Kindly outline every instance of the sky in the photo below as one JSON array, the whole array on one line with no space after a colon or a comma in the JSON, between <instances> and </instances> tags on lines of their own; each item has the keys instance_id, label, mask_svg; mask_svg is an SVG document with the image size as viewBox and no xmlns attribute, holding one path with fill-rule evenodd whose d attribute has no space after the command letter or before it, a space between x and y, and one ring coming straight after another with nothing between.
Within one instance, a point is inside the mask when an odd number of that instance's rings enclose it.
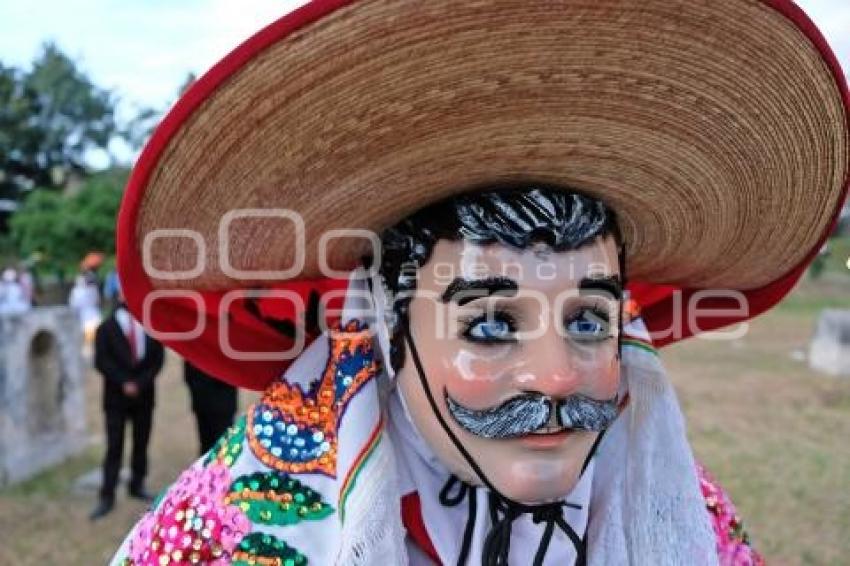
<instances>
[{"instance_id":1,"label":"sky","mask_svg":"<svg viewBox=\"0 0 850 566\"><path fill-rule=\"evenodd\" d=\"M175 98L177 90L190 72L202 73L239 43L267 24L301 4L302 0L0 0L0 63L26 68L45 41L54 40L61 49L75 59L97 85L114 90L122 100L119 116L130 117L140 108L166 109ZM846 70L850 71L850 0L796 0L826 36Z\"/></svg>"},{"instance_id":2,"label":"sky","mask_svg":"<svg viewBox=\"0 0 850 566\"><path fill-rule=\"evenodd\" d=\"M167 105L175 98L177 90L190 72L202 73L239 43L267 24L304 2L288 0L118 0L0 0L0 61L7 65L27 67L45 41L53 40L86 71L97 85L116 90L126 103L156 107Z\"/></svg>"}]
</instances>

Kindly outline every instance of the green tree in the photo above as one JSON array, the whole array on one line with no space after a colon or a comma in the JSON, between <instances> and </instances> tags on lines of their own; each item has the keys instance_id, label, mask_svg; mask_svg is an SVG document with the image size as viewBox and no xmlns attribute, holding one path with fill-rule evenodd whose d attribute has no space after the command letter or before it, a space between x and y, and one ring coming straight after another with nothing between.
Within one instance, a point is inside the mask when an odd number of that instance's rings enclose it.
<instances>
[{"instance_id":1,"label":"green tree","mask_svg":"<svg viewBox=\"0 0 850 566\"><path fill-rule=\"evenodd\" d=\"M86 174L85 156L87 152L98 149L107 150L109 142L118 132L114 116L116 98L110 91L97 87L77 65L54 44L46 43L28 72L0 65L0 198L16 200L33 187L54 188L64 186L72 172L81 176Z\"/></svg>"},{"instance_id":2,"label":"green tree","mask_svg":"<svg viewBox=\"0 0 850 566\"><path fill-rule=\"evenodd\" d=\"M29 118L36 114L36 94L26 90L22 73L17 69L3 66L0 62L0 197L5 205L4 210L13 210L14 204L18 197L18 192L21 187L33 186L34 182L28 163L33 160L28 157L36 152L38 134L35 121Z\"/></svg>"},{"instance_id":3,"label":"green tree","mask_svg":"<svg viewBox=\"0 0 850 566\"><path fill-rule=\"evenodd\" d=\"M116 169L92 175L72 196L53 191L37 190L31 193L10 221L11 237L20 256L25 257L36 254L44 258L45 267L73 270L85 253L96 250L112 256L115 252L115 223L127 175L127 170Z\"/></svg>"}]
</instances>

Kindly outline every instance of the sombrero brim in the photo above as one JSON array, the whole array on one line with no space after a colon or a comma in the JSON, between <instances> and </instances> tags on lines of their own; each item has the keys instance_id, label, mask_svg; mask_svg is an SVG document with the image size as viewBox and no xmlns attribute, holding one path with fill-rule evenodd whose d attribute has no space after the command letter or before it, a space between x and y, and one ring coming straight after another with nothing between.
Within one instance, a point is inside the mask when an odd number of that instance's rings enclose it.
<instances>
[{"instance_id":1,"label":"sombrero brim","mask_svg":"<svg viewBox=\"0 0 850 566\"><path fill-rule=\"evenodd\" d=\"M141 316L143 297L153 290L194 289L214 293L288 278L307 279L319 277L321 235L340 229L381 230L428 203L482 186L521 182L563 185L600 197L617 211L627 246L629 276L647 285L665 284L691 290L715 287L760 291L795 278L826 235L846 191L848 168L848 98L843 76L826 43L805 15L788 0L732 0L721 2L650 0L429 2L360 0L313 2L269 26L226 57L188 91L160 126L135 168L119 219L119 268L131 308ZM363 238L337 238L322 242L330 268L349 268L364 254ZM297 242L291 213L304 220L304 242Z\"/></svg>"}]
</instances>

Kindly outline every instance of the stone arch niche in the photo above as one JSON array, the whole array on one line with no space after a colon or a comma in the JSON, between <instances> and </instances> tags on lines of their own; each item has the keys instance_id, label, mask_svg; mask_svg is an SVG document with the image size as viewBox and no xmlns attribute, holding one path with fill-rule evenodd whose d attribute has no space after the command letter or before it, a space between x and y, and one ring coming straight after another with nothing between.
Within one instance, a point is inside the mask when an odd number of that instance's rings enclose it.
<instances>
[{"instance_id":1,"label":"stone arch niche","mask_svg":"<svg viewBox=\"0 0 850 566\"><path fill-rule=\"evenodd\" d=\"M27 359L29 376L27 391L27 426L29 435L37 435L60 431L64 424L62 401L65 394L64 387L64 370L61 360L57 337L47 330L42 329L36 332L30 343L28 361Z\"/></svg>"},{"instance_id":2,"label":"stone arch niche","mask_svg":"<svg viewBox=\"0 0 850 566\"><path fill-rule=\"evenodd\" d=\"M66 307L44 307L16 316L0 317L0 486L23 480L83 449L86 443L85 428L86 418L83 363L81 357L82 335L73 313Z\"/></svg>"}]
</instances>

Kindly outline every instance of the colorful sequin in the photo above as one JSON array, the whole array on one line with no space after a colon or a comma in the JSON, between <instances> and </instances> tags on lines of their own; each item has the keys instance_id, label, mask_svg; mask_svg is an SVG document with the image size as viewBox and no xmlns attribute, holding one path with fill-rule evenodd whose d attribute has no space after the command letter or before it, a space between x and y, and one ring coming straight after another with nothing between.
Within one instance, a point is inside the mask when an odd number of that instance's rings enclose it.
<instances>
[{"instance_id":1,"label":"colorful sequin","mask_svg":"<svg viewBox=\"0 0 850 566\"><path fill-rule=\"evenodd\" d=\"M214 462L218 462L230 467L235 463L241 453L246 429L246 418L243 414L226 432L216 443L209 452L205 458L204 465L209 465Z\"/></svg>"},{"instance_id":2,"label":"colorful sequin","mask_svg":"<svg viewBox=\"0 0 850 566\"><path fill-rule=\"evenodd\" d=\"M262 400L248 411L247 433L249 444L256 457L269 467L286 473L308 473L317 472L336 477L337 435L338 422L352 396L378 372L378 365L374 358L371 336L364 324L354 321L329 333L330 351L329 359L321 379L314 383L306 394L299 385L291 385L282 379L272 384L266 391Z\"/></svg>"},{"instance_id":3,"label":"colorful sequin","mask_svg":"<svg viewBox=\"0 0 850 566\"><path fill-rule=\"evenodd\" d=\"M761 556L751 547L749 538L732 502L725 491L716 482L701 465L697 464L700 487L712 520L712 524L717 538L717 546L720 566L763 566L764 562Z\"/></svg>"},{"instance_id":4,"label":"colorful sequin","mask_svg":"<svg viewBox=\"0 0 850 566\"><path fill-rule=\"evenodd\" d=\"M307 558L298 551L272 535L263 533L253 533L242 539L236 552L234 552L232 566L303 566L308 564Z\"/></svg>"},{"instance_id":5,"label":"colorful sequin","mask_svg":"<svg viewBox=\"0 0 850 566\"><path fill-rule=\"evenodd\" d=\"M225 503L238 505L250 520L256 523L285 526L296 524L304 520L318 520L323 519L333 513L333 507L322 501L321 494L304 485L299 481L279 472L257 473L238 477L231 486L230 492L225 499Z\"/></svg>"},{"instance_id":6,"label":"colorful sequin","mask_svg":"<svg viewBox=\"0 0 850 566\"><path fill-rule=\"evenodd\" d=\"M171 487L158 508L147 513L140 522L130 542L128 564L135 566L156 566L206 564L217 566L228 565L238 544L251 529L251 523L238 506L225 504L225 496L231 484L228 468L220 464L214 464L208 467L195 466L183 473L175 484Z\"/></svg>"}]
</instances>

